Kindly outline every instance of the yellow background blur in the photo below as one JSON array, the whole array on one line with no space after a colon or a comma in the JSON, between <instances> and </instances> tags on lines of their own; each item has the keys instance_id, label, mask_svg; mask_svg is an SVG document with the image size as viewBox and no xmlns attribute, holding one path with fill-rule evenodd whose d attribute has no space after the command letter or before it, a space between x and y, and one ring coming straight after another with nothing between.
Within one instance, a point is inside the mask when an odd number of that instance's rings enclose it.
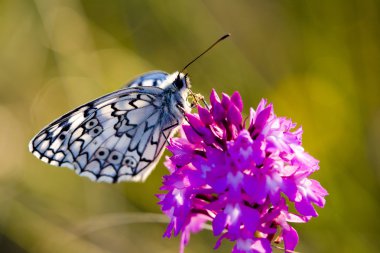
<instances>
[{"instance_id":1,"label":"yellow background blur","mask_svg":"<svg viewBox=\"0 0 380 253\"><path fill-rule=\"evenodd\" d=\"M149 215L149 213L160 213L155 194L159 192L162 176L168 173L161 163L144 184L125 183L117 185L98 184L77 176L70 170L52 167L37 160L27 150L28 141L44 126L62 114L90 100L117 89L136 75L156 69L172 72L179 69L224 33L230 32L234 35L194 64L189 69L194 91L207 96L212 88L228 93L238 90L243 95L246 116L250 106L255 107L263 96L274 103L276 115L289 117L304 127L304 148L320 161L321 170L313 175L329 192L326 208L318 210L320 216L307 224L295 225L300 235L300 243L296 250L302 252L374 252L379 250L380 222L379 188L380 170L380 2L376 0L284 0L227 1L215 0L168 1L140 0L0 0L0 252L89 252L94 253L117 252L178 252L179 239L162 239L165 226L160 216ZM215 241L210 231L204 231L192 237L186 252L211 252ZM227 243L219 252L229 252L232 245ZM148 213L139 224L139 213Z\"/></svg>"}]
</instances>

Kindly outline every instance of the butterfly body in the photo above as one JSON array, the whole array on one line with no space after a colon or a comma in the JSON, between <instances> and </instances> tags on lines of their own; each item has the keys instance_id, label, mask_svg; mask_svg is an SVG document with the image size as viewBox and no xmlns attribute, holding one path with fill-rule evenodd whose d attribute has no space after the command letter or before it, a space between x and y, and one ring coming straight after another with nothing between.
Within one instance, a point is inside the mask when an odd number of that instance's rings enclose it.
<instances>
[{"instance_id":1,"label":"butterfly body","mask_svg":"<svg viewBox=\"0 0 380 253\"><path fill-rule=\"evenodd\" d=\"M190 107L186 99L190 88L190 82L186 75L177 72L170 74L159 71L153 71L140 76L121 89L83 105L64 115L40 131L29 143L29 149L36 157L49 164L69 168L75 170L77 174L87 177L94 181L114 183L124 181L144 181L157 163L163 152L168 140L175 132L184 119L184 113L190 111Z\"/></svg>"}]
</instances>

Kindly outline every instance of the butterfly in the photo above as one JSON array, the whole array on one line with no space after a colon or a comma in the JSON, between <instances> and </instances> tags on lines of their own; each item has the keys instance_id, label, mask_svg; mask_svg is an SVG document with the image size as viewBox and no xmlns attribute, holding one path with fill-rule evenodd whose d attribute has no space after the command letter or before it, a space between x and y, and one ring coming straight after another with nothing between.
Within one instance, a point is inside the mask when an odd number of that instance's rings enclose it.
<instances>
[{"instance_id":1,"label":"butterfly","mask_svg":"<svg viewBox=\"0 0 380 253\"><path fill-rule=\"evenodd\" d=\"M66 167L74 170L77 174L98 182L116 183L124 181L145 181L158 162L168 142L185 119L185 114L191 111L191 106L187 99L191 88L189 77L183 73L186 68L220 41L229 36L229 34L222 37L192 61L181 71L171 74L161 71L154 71L146 73L134 79L121 89L96 99L77 108L62 116L41 130L29 143L29 149L31 153L44 162L55 166Z\"/></svg>"}]
</instances>

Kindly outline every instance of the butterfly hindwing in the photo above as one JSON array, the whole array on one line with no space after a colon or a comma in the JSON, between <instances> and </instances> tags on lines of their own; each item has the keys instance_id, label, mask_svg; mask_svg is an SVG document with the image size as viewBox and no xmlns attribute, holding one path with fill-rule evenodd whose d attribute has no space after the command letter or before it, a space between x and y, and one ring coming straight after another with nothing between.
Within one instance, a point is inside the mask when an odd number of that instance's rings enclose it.
<instances>
[{"instance_id":1,"label":"butterfly hindwing","mask_svg":"<svg viewBox=\"0 0 380 253\"><path fill-rule=\"evenodd\" d=\"M181 119L171 114L161 96L164 91L157 87L138 87L138 86L117 91L97 99L74 110L63 116L48 126L33 138L29 145L30 151L41 160L52 165L66 167L73 169L79 174L95 181L113 182L128 181L144 181L158 161L164 149L167 139L172 135L173 131L180 123Z\"/></svg>"}]
</instances>

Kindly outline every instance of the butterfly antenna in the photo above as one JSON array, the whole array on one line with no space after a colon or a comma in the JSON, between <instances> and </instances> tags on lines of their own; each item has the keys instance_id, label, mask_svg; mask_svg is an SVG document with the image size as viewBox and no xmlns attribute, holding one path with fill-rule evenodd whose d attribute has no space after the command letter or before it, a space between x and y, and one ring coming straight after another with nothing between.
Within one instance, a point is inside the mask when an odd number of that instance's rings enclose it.
<instances>
[{"instance_id":1,"label":"butterfly antenna","mask_svg":"<svg viewBox=\"0 0 380 253\"><path fill-rule=\"evenodd\" d=\"M210 50L220 42L232 35L229 33L227 34L226 34L221 37L210 46L204 51L199 55L187 64L179 73L183 73L186 69L188 67L194 62Z\"/></svg>"}]
</instances>

